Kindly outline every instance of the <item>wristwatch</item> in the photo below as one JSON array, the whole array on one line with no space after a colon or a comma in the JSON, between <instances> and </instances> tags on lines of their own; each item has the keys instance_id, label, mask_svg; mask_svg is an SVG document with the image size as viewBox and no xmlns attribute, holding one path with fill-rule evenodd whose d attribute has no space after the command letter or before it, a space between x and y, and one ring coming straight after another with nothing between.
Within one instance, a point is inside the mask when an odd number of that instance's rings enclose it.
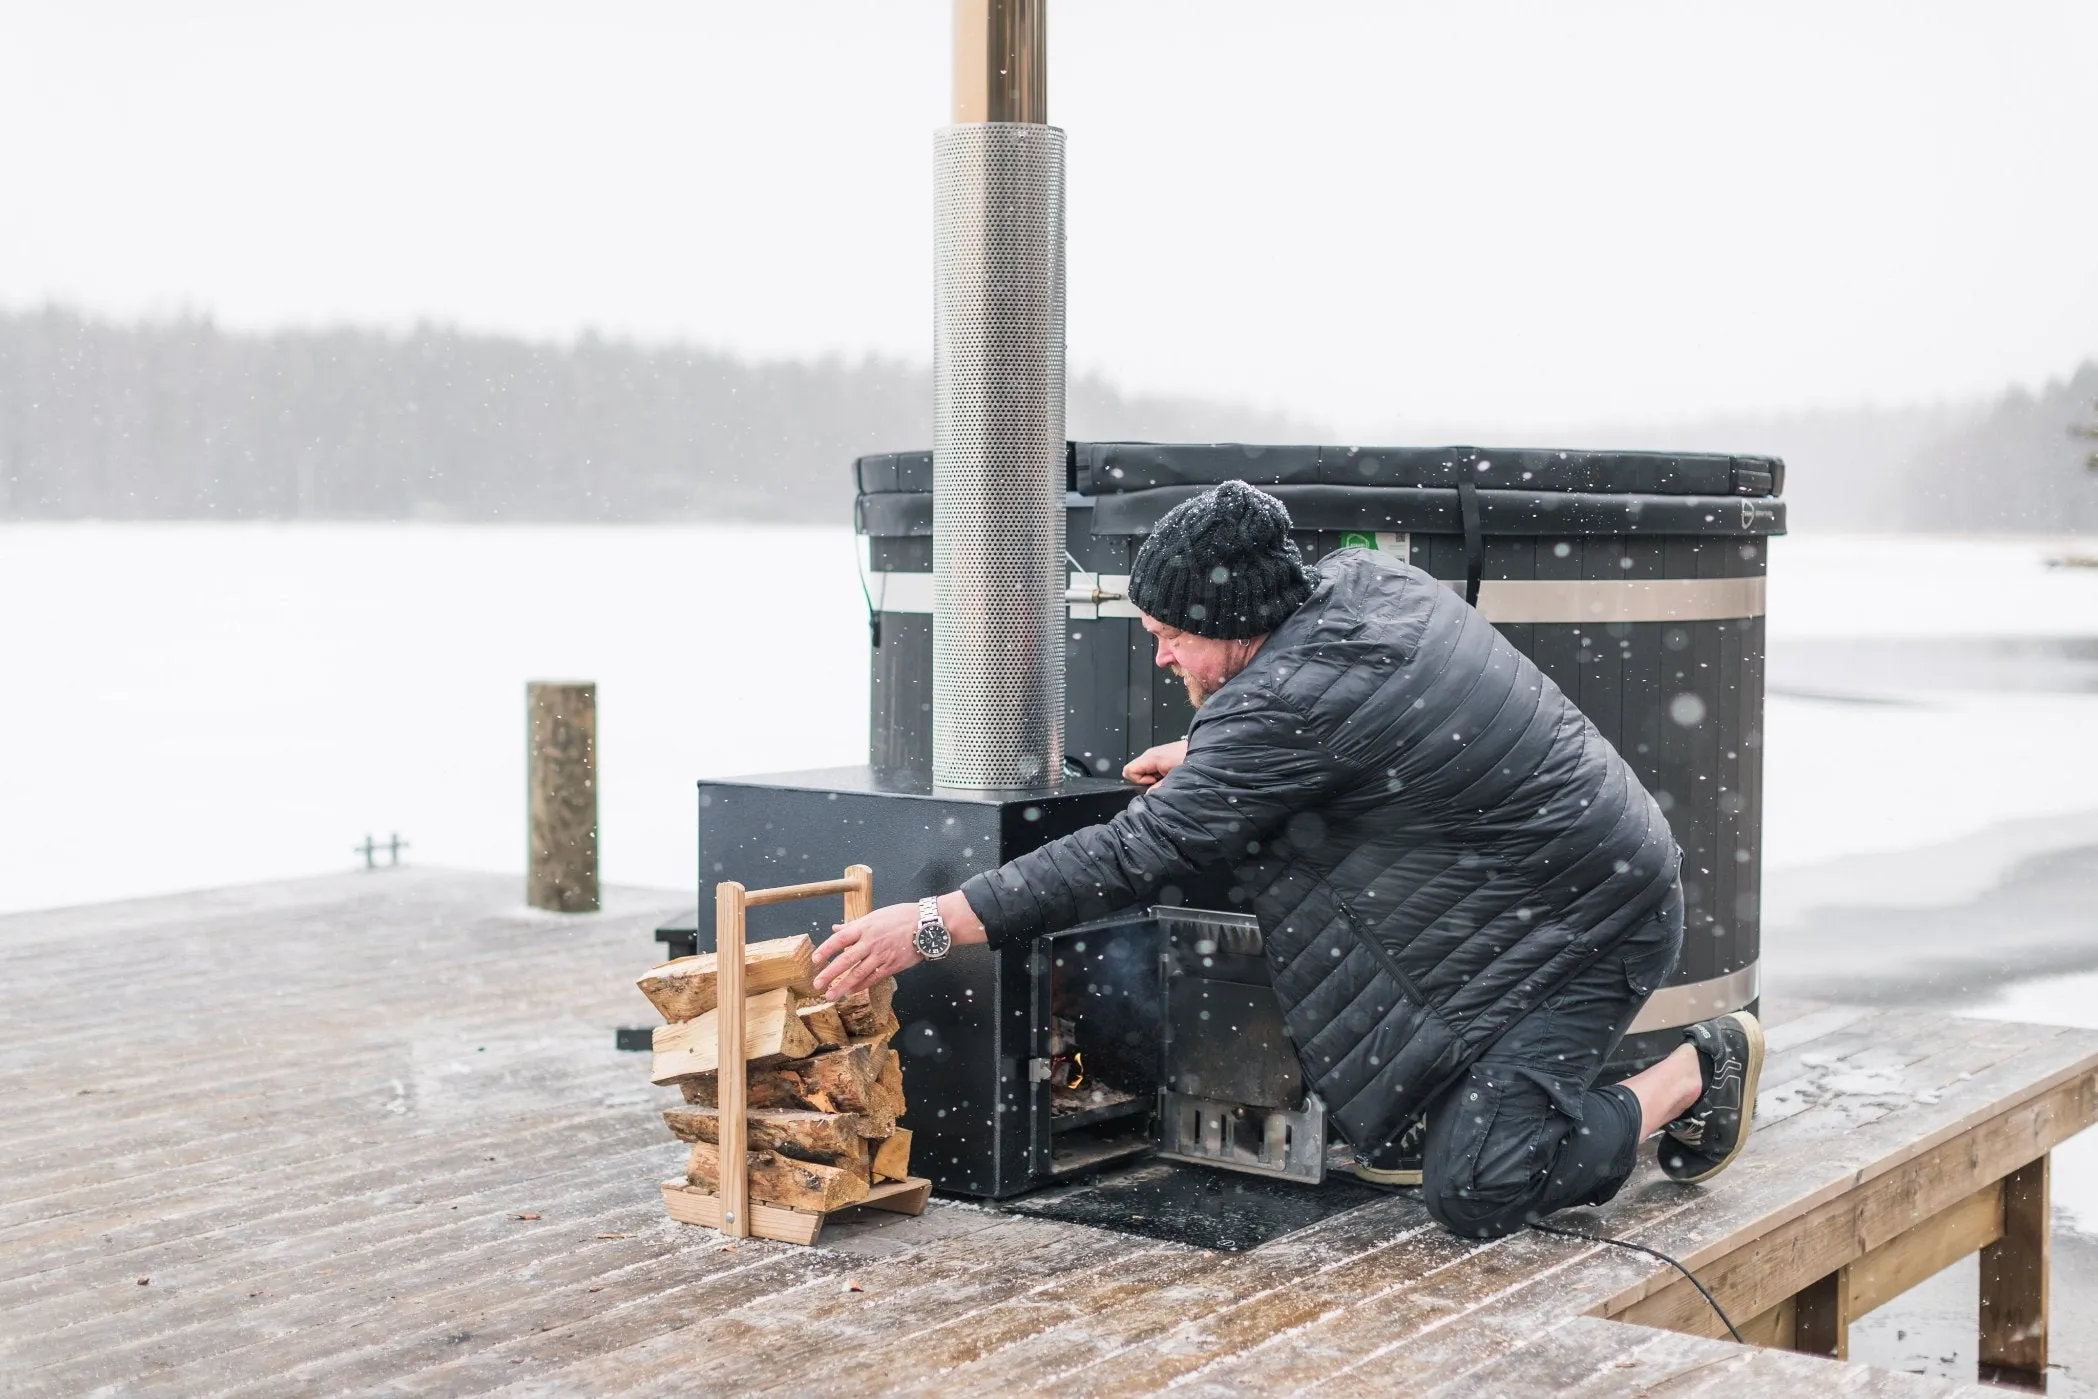
<instances>
[{"instance_id":1,"label":"wristwatch","mask_svg":"<svg viewBox=\"0 0 2098 1399\"><path fill-rule=\"evenodd\" d=\"M952 938L939 912L937 897L927 897L919 900L918 911L919 915L917 929L913 939L914 948L925 960L937 960L946 956L953 946Z\"/></svg>"}]
</instances>

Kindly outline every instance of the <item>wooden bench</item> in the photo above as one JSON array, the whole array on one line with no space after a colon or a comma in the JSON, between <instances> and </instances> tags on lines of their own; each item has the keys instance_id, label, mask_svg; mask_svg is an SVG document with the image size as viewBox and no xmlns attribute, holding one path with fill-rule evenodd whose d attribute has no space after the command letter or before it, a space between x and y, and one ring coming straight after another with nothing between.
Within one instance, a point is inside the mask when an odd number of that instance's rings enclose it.
<instances>
[{"instance_id":1,"label":"wooden bench","mask_svg":"<svg viewBox=\"0 0 2098 1399\"><path fill-rule=\"evenodd\" d=\"M2098 1081L2076 1035L2036 1065L2014 1052L2033 1040L2034 1029L1912 1015L1907 1029L1839 1008L1825 1008L1773 1028L1774 1038L1794 1051L1778 1059L1787 1076L1766 1082L1756 1148L1765 1166L1713 1190L1713 1200L1694 1213L1700 1232L1725 1231L1685 1251L1684 1260L1728 1310L1749 1342L1847 1359L1849 1324L1968 1255L1981 1253L1979 1354L1984 1378L2038 1387L2047 1368L2050 1149L2098 1118ZM1686 1280L1657 1277L1613 1296L1597 1315L1696 1334L1721 1335L1717 1318Z\"/></svg>"}]
</instances>

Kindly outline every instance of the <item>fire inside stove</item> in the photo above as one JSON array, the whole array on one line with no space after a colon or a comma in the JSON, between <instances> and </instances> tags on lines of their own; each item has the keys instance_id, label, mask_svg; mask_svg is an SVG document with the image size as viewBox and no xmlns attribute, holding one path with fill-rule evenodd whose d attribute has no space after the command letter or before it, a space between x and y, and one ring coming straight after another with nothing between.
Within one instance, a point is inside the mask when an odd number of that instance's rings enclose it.
<instances>
[{"instance_id":1,"label":"fire inside stove","mask_svg":"<svg viewBox=\"0 0 2098 1399\"><path fill-rule=\"evenodd\" d=\"M1096 1075L1088 1076L1084 1052L1078 1045L1076 1021L1056 1016L1052 1022L1051 1112L1054 1125L1060 1127L1066 1122L1090 1114L1085 1120L1097 1120L1132 1103L1145 1102L1147 1096L1107 1082Z\"/></svg>"},{"instance_id":2,"label":"fire inside stove","mask_svg":"<svg viewBox=\"0 0 2098 1399\"><path fill-rule=\"evenodd\" d=\"M1148 1150L1154 1142L1153 1126L1161 1081L1162 981L1159 934L1154 924L1142 923L1086 930L1052 941L1049 956L1049 1086L1052 1171L1062 1175Z\"/></svg>"}]
</instances>

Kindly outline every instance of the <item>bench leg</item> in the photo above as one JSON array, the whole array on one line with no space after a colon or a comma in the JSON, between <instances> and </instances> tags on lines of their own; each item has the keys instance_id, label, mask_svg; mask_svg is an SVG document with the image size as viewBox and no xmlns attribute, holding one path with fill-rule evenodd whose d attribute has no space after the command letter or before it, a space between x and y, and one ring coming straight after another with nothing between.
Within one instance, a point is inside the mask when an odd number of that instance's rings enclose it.
<instances>
[{"instance_id":1,"label":"bench leg","mask_svg":"<svg viewBox=\"0 0 2098 1399\"><path fill-rule=\"evenodd\" d=\"M2043 1156L2003 1179L2003 1236L1980 1251L1979 1376L1984 1380L2045 1391L2050 1250L2049 1157Z\"/></svg>"}]
</instances>

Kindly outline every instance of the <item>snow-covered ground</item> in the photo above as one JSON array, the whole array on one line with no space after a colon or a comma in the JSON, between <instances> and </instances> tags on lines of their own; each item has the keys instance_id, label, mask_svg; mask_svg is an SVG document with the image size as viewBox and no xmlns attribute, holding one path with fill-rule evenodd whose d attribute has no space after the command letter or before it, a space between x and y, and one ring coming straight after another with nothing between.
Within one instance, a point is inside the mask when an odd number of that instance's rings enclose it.
<instances>
[{"instance_id":1,"label":"snow-covered ground","mask_svg":"<svg viewBox=\"0 0 2098 1399\"><path fill-rule=\"evenodd\" d=\"M867 629L850 530L739 526L586 528L99 523L0 526L0 734L7 735L0 823L0 909L23 909L341 869L365 834L401 833L418 864L521 870L524 854L524 685L531 678L598 681L604 875L609 881L676 888L693 884L696 777L864 761L867 717Z\"/></svg>"}]
</instances>

